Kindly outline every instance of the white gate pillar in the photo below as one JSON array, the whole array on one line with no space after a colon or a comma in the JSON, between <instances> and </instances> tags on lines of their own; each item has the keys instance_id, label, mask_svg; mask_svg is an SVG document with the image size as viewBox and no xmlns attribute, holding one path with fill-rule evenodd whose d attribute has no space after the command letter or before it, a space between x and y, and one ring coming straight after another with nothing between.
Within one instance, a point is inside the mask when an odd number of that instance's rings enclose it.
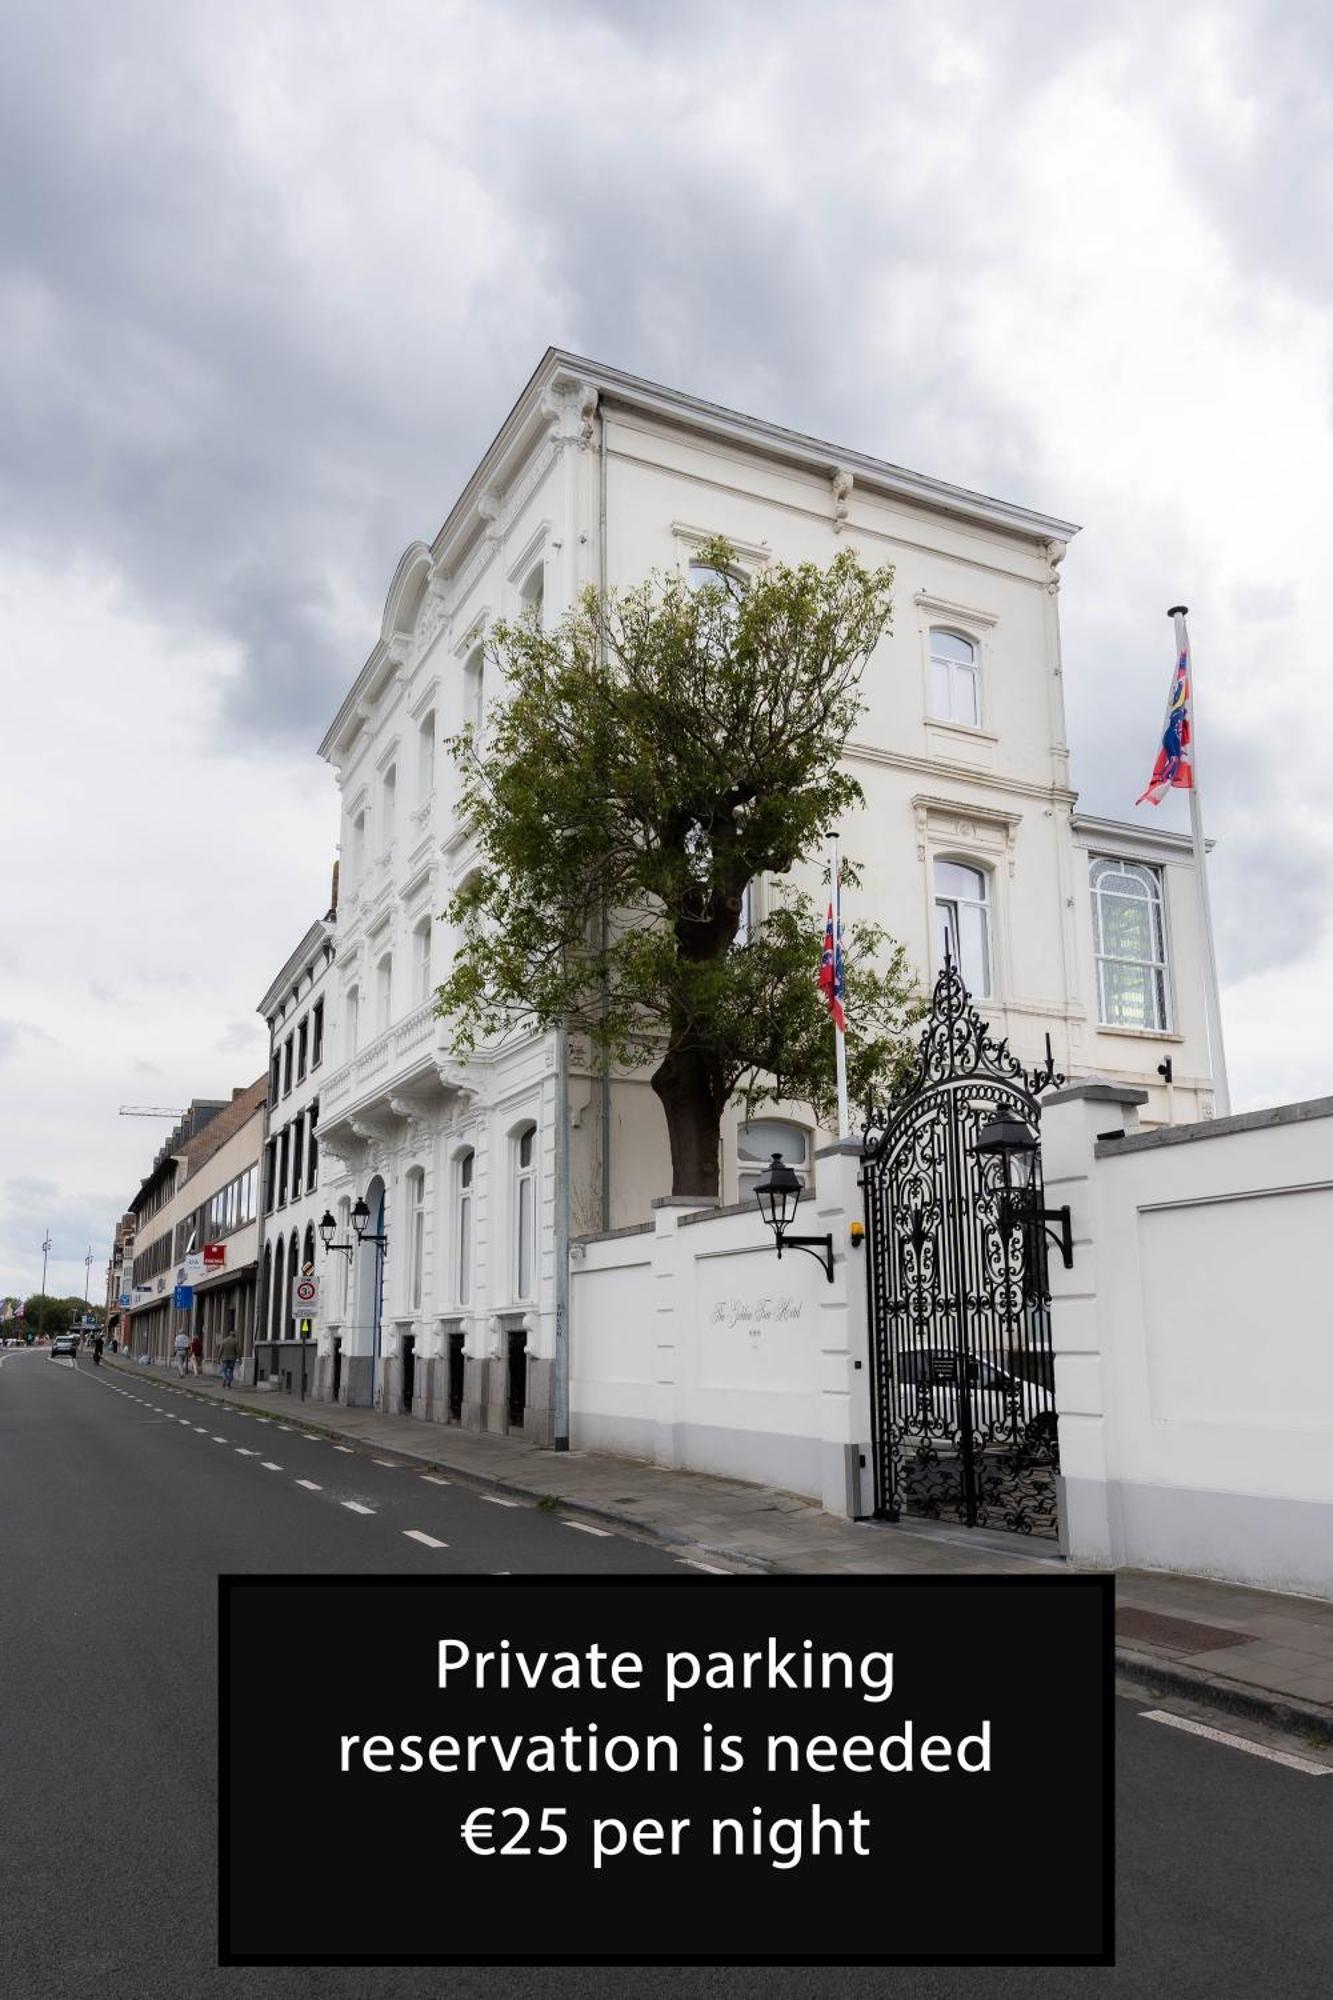
<instances>
[{"instance_id":1,"label":"white gate pillar","mask_svg":"<svg viewBox=\"0 0 1333 2000\"><path fill-rule=\"evenodd\" d=\"M853 1238L853 1225L862 1222L861 1142L847 1139L816 1152L816 1183L812 1222L798 1213L798 1231L833 1236L834 1278L821 1294L818 1324L820 1371L819 1411L823 1509L831 1514L850 1519L869 1512L868 1487L871 1435L866 1251L863 1237Z\"/></svg>"},{"instance_id":2,"label":"white gate pillar","mask_svg":"<svg viewBox=\"0 0 1333 2000\"><path fill-rule=\"evenodd\" d=\"M1145 1090L1102 1082L1082 1082L1042 1098L1042 1171L1048 1208L1071 1207L1073 1268L1067 1272L1057 1256L1050 1259L1051 1319L1060 1450L1059 1511L1061 1549L1075 1563L1113 1567L1124 1561L1124 1537L1109 1471L1112 1460L1111 1418L1106 1390L1107 1342L1115 1332L1104 1324L1098 1259L1106 1255L1106 1233L1100 1209L1095 1153L1097 1139L1111 1131L1131 1133L1138 1129L1137 1107L1149 1100Z\"/></svg>"}]
</instances>

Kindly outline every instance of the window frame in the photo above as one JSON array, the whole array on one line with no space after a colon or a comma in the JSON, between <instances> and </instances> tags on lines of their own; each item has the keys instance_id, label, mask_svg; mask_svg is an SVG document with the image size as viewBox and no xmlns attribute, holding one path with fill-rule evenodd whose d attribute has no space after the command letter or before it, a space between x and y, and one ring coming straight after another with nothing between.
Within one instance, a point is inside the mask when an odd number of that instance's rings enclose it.
<instances>
[{"instance_id":1,"label":"window frame","mask_svg":"<svg viewBox=\"0 0 1333 2000\"><path fill-rule=\"evenodd\" d=\"M513 1232L512 1275L515 1302L526 1303L535 1300L539 1273L537 1213L538 1125L531 1119L515 1131L512 1142ZM524 1279L525 1216L527 1221L528 1270ZM530 1157L525 1161L524 1148L530 1140Z\"/></svg>"},{"instance_id":2,"label":"window frame","mask_svg":"<svg viewBox=\"0 0 1333 2000\"><path fill-rule=\"evenodd\" d=\"M940 923L941 912L950 908L954 913L951 932L958 948L949 955L974 1001L987 1001L997 998L1000 983L996 952L995 893L995 871L976 858L944 852L934 854L931 859L932 944L936 973L943 969L944 957L943 942L945 934ZM977 909L982 913L986 979L984 990L970 984L963 962L963 937L958 914L959 906ZM981 879L984 892L980 899L964 898L956 894L941 894L938 871L942 865L963 869Z\"/></svg>"},{"instance_id":3,"label":"window frame","mask_svg":"<svg viewBox=\"0 0 1333 2000\"><path fill-rule=\"evenodd\" d=\"M455 1245L454 1294L459 1306L465 1308L471 1305L473 1277L473 1219L476 1182L476 1148L467 1148L457 1156L454 1171L454 1231Z\"/></svg>"},{"instance_id":4,"label":"window frame","mask_svg":"<svg viewBox=\"0 0 1333 2000\"><path fill-rule=\"evenodd\" d=\"M1103 1032L1153 1036L1175 1035L1171 944L1167 920L1166 878L1161 864L1135 857L1103 853L1089 853L1089 887L1095 987L1098 1029ZM1130 958L1103 949L1103 915L1101 898L1105 893L1098 878L1099 869L1134 879L1134 870L1146 877L1150 894L1142 898L1150 913L1150 926L1161 954L1158 958ZM1107 1017L1103 967L1110 965L1130 966L1158 975L1148 982L1150 991L1160 995L1160 1020L1152 1024L1119 1023Z\"/></svg>"},{"instance_id":5,"label":"window frame","mask_svg":"<svg viewBox=\"0 0 1333 2000\"><path fill-rule=\"evenodd\" d=\"M408 1258L406 1294L407 1309L414 1314L419 1314L423 1309L425 1292L424 1275L425 1255L426 1177L424 1167L414 1166L408 1170L406 1177L408 1236Z\"/></svg>"},{"instance_id":6,"label":"window frame","mask_svg":"<svg viewBox=\"0 0 1333 2000\"><path fill-rule=\"evenodd\" d=\"M928 690L928 720L950 727L985 731L985 716L983 673L983 647L977 635L948 624L931 623L927 628ZM969 717L955 714L955 687L960 676L971 683L974 713ZM968 665L935 650L936 636L949 639L970 649L972 662ZM948 679L948 711L942 714L937 706L936 687L936 667L945 669Z\"/></svg>"}]
</instances>

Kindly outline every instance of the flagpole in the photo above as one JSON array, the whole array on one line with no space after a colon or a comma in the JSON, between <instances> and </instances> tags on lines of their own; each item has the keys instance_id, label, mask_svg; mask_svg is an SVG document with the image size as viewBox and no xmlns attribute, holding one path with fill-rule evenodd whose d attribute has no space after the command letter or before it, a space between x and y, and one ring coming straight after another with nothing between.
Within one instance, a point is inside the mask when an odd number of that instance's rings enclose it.
<instances>
[{"instance_id":1,"label":"flagpole","mask_svg":"<svg viewBox=\"0 0 1333 2000\"><path fill-rule=\"evenodd\" d=\"M1201 803L1198 743L1198 701L1193 659L1186 626L1187 607L1179 604L1167 611L1174 623L1177 657L1184 651L1189 655L1190 745L1191 776L1190 797L1191 830L1205 964L1205 995L1209 1043L1214 1085L1214 1116L1223 1117L1230 1115L1230 1097L1222 1031L1219 985L1207 869L1207 857Z\"/></svg>"},{"instance_id":2,"label":"flagpole","mask_svg":"<svg viewBox=\"0 0 1333 2000\"><path fill-rule=\"evenodd\" d=\"M845 1040L845 1033L834 1021L839 1140L846 1140L850 1135L850 1121ZM839 836L835 831L829 834L829 852L831 895L834 909L834 932L835 956L841 952L841 890L839 856Z\"/></svg>"}]
</instances>

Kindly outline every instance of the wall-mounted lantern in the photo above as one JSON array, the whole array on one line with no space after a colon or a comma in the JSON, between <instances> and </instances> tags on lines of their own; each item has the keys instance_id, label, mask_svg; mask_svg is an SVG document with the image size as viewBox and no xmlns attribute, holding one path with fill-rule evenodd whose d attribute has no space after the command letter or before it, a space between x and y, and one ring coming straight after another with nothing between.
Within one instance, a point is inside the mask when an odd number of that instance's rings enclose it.
<instances>
[{"instance_id":1,"label":"wall-mounted lantern","mask_svg":"<svg viewBox=\"0 0 1333 2000\"><path fill-rule=\"evenodd\" d=\"M785 1247L801 1249L814 1256L821 1265L830 1284L834 1281L833 1236L794 1236L788 1232L795 1218L802 1190L800 1179L779 1153L773 1152L767 1177L756 1184L755 1193L762 1219L773 1230L779 1260Z\"/></svg>"},{"instance_id":2,"label":"wall-mounted lantern","mask_svg":"<svg viewBox=\"0 0 1333 2000\"><path fill-rule=\"evenodd\" d=\"M1026 1122L1008 1110L1001 1110L983 1126L971 1149L976 1154L998 1156L1002 1163L1003 1189L1000 1200L1000 1222L1006 1231L1021 1223L1037 1224L1060 1250L1065 1269L1073 1268L1072 1212L1067 1204L1057 1209L1037 1207L1033 1175L1040 1145L1036 1134Z\"/></svg>"}]
</instances>

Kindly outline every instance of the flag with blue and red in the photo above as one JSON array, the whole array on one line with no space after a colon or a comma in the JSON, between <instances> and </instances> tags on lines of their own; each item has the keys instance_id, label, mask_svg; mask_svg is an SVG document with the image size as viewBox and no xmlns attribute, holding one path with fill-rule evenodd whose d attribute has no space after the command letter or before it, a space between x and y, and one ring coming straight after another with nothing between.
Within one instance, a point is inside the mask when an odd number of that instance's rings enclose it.
<instances>
[{"instance_id":1,"label":"flag with blue and red","mask_svg":"<svg viewBox=\"0 0 1333 2000\"><path fill-rule=\"evenodd\" d=\"M840 921L835 922L834 905L830 900L818 980L837 1031L843 1033L846 1027L844 1004L845 992L841 929Z\"/></svg>"},{"instance_id":2,"label":"flag with blue and red","mask_svg":"<svg viewBox=\"0 0 1333 2000\"><path fill-rule=\"evenodd\" d=\"M1191 757L1191 723L1190 718L1191 678L1188 645L1182 645L1178 654L1161 742L1148 787L1136 802L1159 804L1169 788L1192 788L1194 781Z\"/></svg>"}]
</instances>

